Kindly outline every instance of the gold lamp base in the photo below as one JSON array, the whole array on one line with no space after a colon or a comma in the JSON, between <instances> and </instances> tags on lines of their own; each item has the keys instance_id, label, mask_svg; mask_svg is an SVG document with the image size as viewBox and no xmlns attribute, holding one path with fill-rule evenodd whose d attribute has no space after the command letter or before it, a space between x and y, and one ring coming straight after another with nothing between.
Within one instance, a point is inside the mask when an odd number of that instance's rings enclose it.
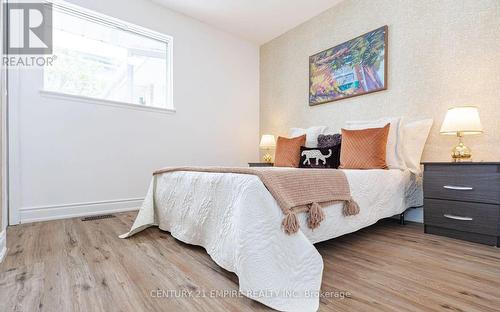
<instances>
[{"instance_id":1,"label":"gold lamp base","mask_svg":"<svg viewBox=\"0 0 500 312\"><path fill-rule=\"evenodd\" d=\"M470 161L472 160L472 156L470 148L464 145L462 140L462 136L461 134L457 134L457 135L459 139L459 144L453 148L452 153L451 155L454 162L459 162Z\"/></svg>"},{"instance_id":2,"label":"gold lamp base","mask_svg":"<svg viewBox=\"0 0 500 312\"><path fill-rule=\"evenodd\" d=\"M263 161L266 163L271 163L272 161L272 156L270 154L266 153L263 157Z\"/></svg>"}]
</instances>

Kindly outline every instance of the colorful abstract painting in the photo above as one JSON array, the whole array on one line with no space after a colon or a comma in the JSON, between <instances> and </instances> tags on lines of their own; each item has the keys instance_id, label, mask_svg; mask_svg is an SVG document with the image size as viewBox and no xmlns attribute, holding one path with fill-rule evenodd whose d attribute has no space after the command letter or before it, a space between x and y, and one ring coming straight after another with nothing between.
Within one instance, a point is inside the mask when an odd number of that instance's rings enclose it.
<instances>
[{"instance_id":1,"label":"colorful abstract painting","mask_svg":"<svg viewBox=\"0 0 500 312\"><path fill-rule=\"evenodd\" d=\"M315 105L386 89L387 69L387 25L348 41L344 43L311 56L309 60L310 79L309 84L309 105Z\"/></svg>"}]
</instances>

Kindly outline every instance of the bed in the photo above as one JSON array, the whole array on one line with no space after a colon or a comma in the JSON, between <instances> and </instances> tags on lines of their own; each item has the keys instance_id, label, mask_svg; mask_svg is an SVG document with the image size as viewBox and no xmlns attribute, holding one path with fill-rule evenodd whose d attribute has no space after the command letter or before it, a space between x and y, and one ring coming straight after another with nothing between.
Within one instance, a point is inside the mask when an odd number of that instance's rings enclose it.
<instances>
[{"instance_id":1,"label":"bed","mask_svg":"<svg viewBox=\"0 0 500 312\"><path fill-rule=\"evenodd\" d=\"M147 195L130 231L120 237L127 238L153 225L170 232L172 236L186 243L203 246L215 262L224 269L236 273L239 279L239 288L241 293L274 309L282 311L316 311L319 307L319 299L324 261L313 244L353 232L373 224L381 219L400 214L410 207L420 206L422 202L421 180L408 170L391 169L387 170L343 170L349 183L352 196L360 206L359 214L347 217L342 214L342 204L333 204L324 208L325 218L319 227L313 230L307 227L306 213L299 214L300 231L292 235L286 235L280 227L284 215L276 201L257 176L246 174L177 171L153 176Z\"/></svg>"}]
</instances>

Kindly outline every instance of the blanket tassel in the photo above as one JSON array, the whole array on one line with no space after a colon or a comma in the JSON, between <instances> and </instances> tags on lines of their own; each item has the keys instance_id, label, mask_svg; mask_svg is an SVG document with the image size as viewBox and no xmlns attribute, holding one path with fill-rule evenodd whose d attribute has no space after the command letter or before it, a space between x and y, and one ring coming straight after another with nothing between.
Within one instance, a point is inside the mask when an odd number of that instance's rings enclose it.
<instances>
[{"instance_id":1,"label":"blanket tassel","mask_svg":"<svg viewBox=\"0 0 500 312\"><path fill-rule=\"evenodd\" d=\"M285 233L289 235L297 232L299 228L299 225L296 213L293 211L289 211L286 215L282 222L283 230L284 228Z\"/></svg>"},{"instance_id":2,"label":"blanket tassel","mask_svg":"<svg viewBox=\"0 0 500 312\"><path fill-rule=\"evenodd\" d=\"M317 228L324 219L325 218L325 214L321 206L316 202L312 203L309 209L308 224L309 229L313 229Z\"/></svg>"},{"instance_id":3,"label":"blanket tassel","mask_svg":"<svg viewBox=\"0 0 500 312\"><path fill-rule=\"evenodd\" d=\"M350 216L355 215L359 213L360 209L357 203L351 198L351 199L345 202L344 205L343 212L344 216Z\"/></svg>"}]
</instances>

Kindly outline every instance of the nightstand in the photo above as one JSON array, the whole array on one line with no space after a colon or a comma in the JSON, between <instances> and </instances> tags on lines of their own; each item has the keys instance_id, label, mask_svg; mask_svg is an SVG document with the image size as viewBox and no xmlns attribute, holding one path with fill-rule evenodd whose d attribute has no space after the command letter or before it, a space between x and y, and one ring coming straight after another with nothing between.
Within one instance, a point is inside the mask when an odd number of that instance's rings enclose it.
<instances>
[{"instance_id":1,"label":"nightstand","mask_svg":"<svg viewBox=\"0 0 500 312\"><path fill-rule=\"evenodd\" d=\"M440 235L489 245L500 246L500 162L464 162L460 163L426 162L424 166L424 223L425 233Z\"/></svg>"},{"instance_id":2,"label":"nightstand","mask_svg":"<svg viewBox=\"0 0 500 312\"><path fill-rule=\"evenodd\" d=\"M272 167L275 165L272 163L259 162L255 163L248 163L249 167Z\"/></svg>"}]
</instances>

